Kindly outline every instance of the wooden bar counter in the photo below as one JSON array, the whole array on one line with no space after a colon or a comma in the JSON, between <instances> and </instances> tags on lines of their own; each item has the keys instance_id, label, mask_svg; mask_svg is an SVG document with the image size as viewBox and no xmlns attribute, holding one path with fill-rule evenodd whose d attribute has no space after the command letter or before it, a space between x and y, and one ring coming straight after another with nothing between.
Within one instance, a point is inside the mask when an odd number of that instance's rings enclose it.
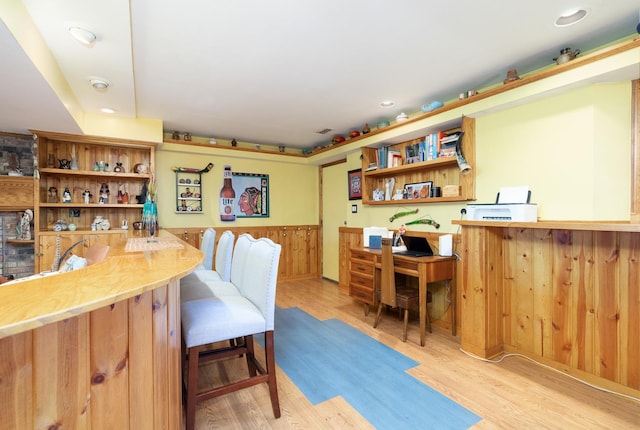
<instances>
[{"instance_id":1,"label":"wooden bar counter","mask_svg":"<svg viewBox=\"0 0 640 430\"><path fill-rule=\"evenodd\" d=\"M160 230L160 238L173 237L183 248L152 251L125 252L127 236L134 239L140 232L129 231L116 246L112 246L106 259L99 263L76 271L0 286L0 429L178 429L182 429L181 408L181 347L179 293L179 280L194 269L203 259L201 251Z\"/></svg>"}]
</instances>

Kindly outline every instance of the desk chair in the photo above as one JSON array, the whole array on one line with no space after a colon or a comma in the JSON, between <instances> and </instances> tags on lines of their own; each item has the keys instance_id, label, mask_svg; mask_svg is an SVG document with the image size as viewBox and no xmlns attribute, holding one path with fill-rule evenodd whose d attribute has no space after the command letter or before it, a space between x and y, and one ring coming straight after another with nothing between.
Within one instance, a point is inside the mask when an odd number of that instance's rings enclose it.
<instances>
[{"instance_id":1,"label":"desk chair","mask_svg":"<svg viewBox=\"0 0 640 430\"><path fill-rule=\"evenodd\" d=\"M273 412L276 418L281 417L277 391L274 342L275 296L281 246L266 238L256 239L245 233L238 238L233 258L232 277L230 282L217 281L221 284L228 284L227 293L181 303L181 315L184 347L186 348L186 430L193 430L195 425L196 402L219 396L262 383L268 383ZM246 359L249 374L247 378L224 385L198 391L198 369L200 364L214 360L235 358L239 359L244 355ZM253 336L262 332L265 336L265 366L258 362L254 354ZM228 347L222 347L215 349L206 349L207 345L239 339ZM236 290L235 295L231 291L234 286Z\"/></svg>"},{"instance_id":2,"label":"desk chair","mask_svg":"<svg viewBox=\"0 0 640 430\"><path fill-rule=\"evenodd\" d=\"M394 259L392 252L392 239L383 238L382 243L381 270L380 291L380 301L375 321L373 327L377 328L382 316L382 310L385 305L393 308L397 307L404 311L404 320L402 341L406 342L407 336L408 316L410 307L414 307L419 304L419 291L415 288L406 287L396 288L395 280ZM427 321L430 332L431 331L429 319L427 311Z\"/></svg>"}]
</instances>

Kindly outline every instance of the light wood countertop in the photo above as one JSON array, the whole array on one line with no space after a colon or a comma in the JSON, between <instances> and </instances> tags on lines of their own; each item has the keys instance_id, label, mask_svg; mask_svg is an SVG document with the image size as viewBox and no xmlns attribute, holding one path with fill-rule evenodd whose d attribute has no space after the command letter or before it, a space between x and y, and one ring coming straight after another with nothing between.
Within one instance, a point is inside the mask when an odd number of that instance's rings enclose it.
<instances>
[{"instance_id":1,"label":"light wood countertop","mask_svg":"<svg viewBox=\"0 0 640 430\"><path fill-rule=\"evenodd\" d=\"M536 222L488 221L452 220L452 224L456 225L469 226L498 227L517 228L544 229L576 230L595 231L640 232L640 224L623 221L582 221L544 220Z\"/></svg>"},{"instance_id":2,"label":"light wood countertop","mask_svg":"<svg viewBox=\"0 0 640 430\"><path fill-rule=\"evenodd\" d=\"M0 315L0 339L9 336L82 314L135 296L183 277L192 271L204 258L204 253L167 232L159 230L160 237L173 237L185 246L181 249L168 249L159 251L125 252L127 237L139 237L140 232L131 230L115 246L111 246L107 258L102 262L74 271L6 285L0 285L0 301L2 308Z\"/></svg>"}]
</instances>

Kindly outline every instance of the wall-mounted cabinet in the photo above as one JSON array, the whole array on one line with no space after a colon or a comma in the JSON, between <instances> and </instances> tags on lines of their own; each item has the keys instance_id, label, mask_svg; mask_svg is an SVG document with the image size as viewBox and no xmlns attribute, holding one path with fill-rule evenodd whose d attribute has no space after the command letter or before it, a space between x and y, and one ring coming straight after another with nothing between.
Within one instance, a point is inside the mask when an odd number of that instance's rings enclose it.
<instances>
[{"instance_id":1,"label":"wall-mounted cabinet","mask_svg":"<svg viewBox=\"0 0 640 430\"><path fill-rule=\"evenodd\" d=\"M466 201L475 200L475 119L467 117L462 117L458 130L465 132L461 138L461 148L470 169L463 173L458 164L456 156L440 157L426 161L417 161L410 164L407 160L407 148L419 144L425 138L419 138L386 146L387 150L398 154L398 161L390 167L371 169L380 163L378 146L362 148L362 172L363 182L362 186L363 204L374 205L398 205L428 203ZM392 196L397 190L404 191L405 185L430 183L434 187L439 187L441 195L446 186L452 186L446 189L456 189L454 195L443 195L431 197L430 194L417 194L401 200L387 199L379 200L374 198L374 191L379 190L386 194L386 183L391 180L394 182Z\"/></svg>"},{"instance_id":2,"label":"wall-mounted cabinet","mask_svg":"<svg viewBox=\"0 0 640 430\"><path fill-rule=\"evenodd\" d=\"M84 233L95 234L100 232L92 232L91 225L96 218L100 216L109 221L111 233L119 232L124 219L130 224L141 219L143 200L138 198L149 180L155 164L155 144L150 142L82 136L35 131L37 136L40 179L35 191L36 223L36 249L40 248L41 252L36 255L36 270L48 270L52 261L43 261L38 264L44 244L39 242L39 237L51 232L60 230L78 235ZM75 224L76 231L70 232L64 228L54 227L59 219L67 224Z\"/></svg>"}]
</instances>

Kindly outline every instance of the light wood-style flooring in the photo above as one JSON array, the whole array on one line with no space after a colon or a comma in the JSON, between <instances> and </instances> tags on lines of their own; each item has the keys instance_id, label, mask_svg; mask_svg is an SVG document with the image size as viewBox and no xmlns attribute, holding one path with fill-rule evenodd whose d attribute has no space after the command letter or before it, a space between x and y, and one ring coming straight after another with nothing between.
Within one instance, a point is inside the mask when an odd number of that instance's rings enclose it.
<instances>
[{"instance_id":1,"label":"light wood-style flooring","mask_svg":"<svg viewBox=\"0 0 640 430\"><path fill-rule=\"evenodd\" d=\"M298 307L319 319L338 318L420 363L418 367L411 369L409 373L483 418L472 429L640 429L640 403L594 389L522 358L508 358L499 364L487 363L470 357L461 352L459 341L448 332L434 327L433 334L428 334L425 347L419 347L417 319L410 323L407 343L401 342L402 323L391 313L385 316L377 329L372 328L375 312L364 315L362 306L355 302L332 281L312 280L279 282L276 303L281 307ZM341 398L336 398L315 406L311 404L282 371L278 369L278 385L282 417L274 419L266 386L258 386L200 403L197 411L196 429L369 429L374 428ZM239 372L247 372L243 360L230 360L223 363L213 363L201 369L201 382L231 378ZM433 428L425 423L424 429Z\"/></svg>"}]
</instances>

